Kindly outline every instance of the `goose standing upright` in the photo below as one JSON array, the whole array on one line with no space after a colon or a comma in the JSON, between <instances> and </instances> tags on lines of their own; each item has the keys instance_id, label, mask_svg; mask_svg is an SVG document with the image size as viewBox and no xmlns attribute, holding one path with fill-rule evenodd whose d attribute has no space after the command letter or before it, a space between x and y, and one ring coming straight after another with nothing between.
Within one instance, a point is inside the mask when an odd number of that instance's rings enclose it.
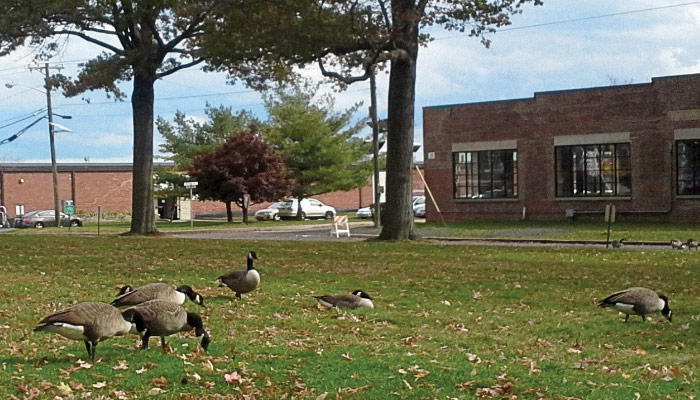
<instances>
[{"instance_id":1,"label":"goose standing upright","mask_svg":"<svg viewBox=\"0 0 700 400\"><path fill-rule=\"evenodd\" d=\"M314 296L320 304L326 307L351 308L374 308L374 306L370 296L365 292L361 290L356 290L349 294Z\"/></svg>"},{"instance_id":2,"label":"goose standing upright","mask_svg":"<svg viewBox=\"0 0 700 400\"><path fill-rule=\"evenodd\" d=\"M124 318L121 311L110 304L98 302L84 302L54 313L42 319L34 329L35 333L41 331L56 333L70 339L84 341L89 358L94 361L96 348L99 342L111 337L125 335L131 330L132 324Z\"/></svg>"},{"instance_id":3,"label":"goose standing upright","mask_svg":"<svg viewBox=\"0 0 700 400\"><path fill-rule=\"evenodd\" d=\"M203 303L203 297L187 285L176 286L166 283L150 283L134 289L128 285L122 287L117 298L110 303L117 307L133 306L151 300L162 300L182 304L188 298L195 303L206 308Z\"/></svg>"},{"instance_id":4,"label":"goose standing upright","mask_svg":"<svg viewBox=\"0 0 700 400\"><path fill-rule=\"evenodd\" d=\"M612 294L604 299L598 302L598 306L602 308L613 308L626 314L625 322L627 322L630 314L640 315L644 322L646 319L646 315L661 311L660 312L670 323L672 320L672 313L669 307L668 298L663 295L659 295L651 289L640 287L633 287Z\"/></svg>"},{"instance_id":5,"label":"goose standing upright","mask_svg":"<svg viewBox=\"0 0 700 400\"><path fill-rule=\"evenodd\" d=\"M201 316L195 313L187 312L183 307L178 304L171 302L159 300L151 300L129 308L124 311L124 318L134 324L137 332L142 335L142 349L147 349L148 345L148 341L151 336L160 336L162 349L166 353L166 347L165 336L169 336L175 333L194 329L196 337L201 337L200 345L206 351L210 342L209 334L204 329Z\"/></svg>"},{"instance_id":6,"label":"goose standing upright","mask_svg":"<svg viewBox=\"0 0 700 400\"><path fill-rule=\"evenodd\" d=\"M260 282L260 276L254 265L254 260L259 260L259 259L255 251L250 251L247 256L247 269L245 270L234 271L216 278L221 281L220 287L227 286L234 292L236 297L240 298L241 294L251 292L257 287Z\"/></svg>"}]
</instances>

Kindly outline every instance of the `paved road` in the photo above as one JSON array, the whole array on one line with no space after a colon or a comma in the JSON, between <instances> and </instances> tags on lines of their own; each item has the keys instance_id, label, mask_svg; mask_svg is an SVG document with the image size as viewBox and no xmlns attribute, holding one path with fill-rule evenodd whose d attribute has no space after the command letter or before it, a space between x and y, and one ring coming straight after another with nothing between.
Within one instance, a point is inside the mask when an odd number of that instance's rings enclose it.
<instances>
[{"instance_id":1,"label":"paved road","mask_svg":"<svg viewBox=\"0 0 700 400\"><path fill-rule=\"evenodd\" d=\"M173 235L180 238L203 239L256 240L293 241L334 241L338 242L359 241L378 236L378 231L371 224L363 223L351 224L351 237L343 236L337 239L335 235L330 235L328 225L291 227L287 226L279 229L233 229L222 231L181 232ZM423 238L427 241L443 244L454 245L505 246L536 247L550 247L597 248L602 249L606 248L605 242L572 242L551 240L503 239L449 238L434 236L424 235ZM640 250L670 250L670 246L653 243L636 243L623 247L627 249Z\"/></svg>"}]
</instances>

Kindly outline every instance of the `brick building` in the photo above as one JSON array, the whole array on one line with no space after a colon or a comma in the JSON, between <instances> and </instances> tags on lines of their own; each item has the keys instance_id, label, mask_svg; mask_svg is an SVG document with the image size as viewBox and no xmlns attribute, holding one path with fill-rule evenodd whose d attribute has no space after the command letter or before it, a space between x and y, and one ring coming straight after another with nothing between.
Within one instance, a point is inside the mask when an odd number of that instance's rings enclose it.
<instances>
[{"instance_id":1,"label":"brick building","mask_svg":"<svg viewBox=\"0 0 700 400\"><path fill-rule=\"evenodd\" d=\"M131 213L132 179L132 164L100 164L96 163L64 164L57 164L59 196L60 200L73 199L78 214L95 214L99 206L104 213ZM8 218L13 218L16 214L16 206L23 206L25 212L40 209L53 209L53 191L51 164L0 163L0 205L6 206ZM363 188L347 191L331 192L313 197L325 203L334 206L338 211L354 210L373 203L371 183ZM189 219L190 211L196 215L210 213L225 213L225 205L220 202L196 201L191 204L187 199L183 198L178 201L179 214L185 219ZM423 184L419 177L413 177L414 192L422 194ZM259 204L251 207L252 211L263 208L268 204Z\"/></svg>"},{"instance_id":2,"label":"brick building","mask_svg":"<svg viewBox=\"0 0 700 400\"><path fill-rule=\"evenodd\" d=\"M424 107L424 165L426 180L445 219L455 221L482 219L563 219L570 215L600 217L606 204L615 204L618 217L653 217L674 220L700 220L700 74L654 78L649 83L536 93L532 98L465 104ZM439 220L435 207L428 203L427 214L429 222Z\"/></svg>"}]
</instances>

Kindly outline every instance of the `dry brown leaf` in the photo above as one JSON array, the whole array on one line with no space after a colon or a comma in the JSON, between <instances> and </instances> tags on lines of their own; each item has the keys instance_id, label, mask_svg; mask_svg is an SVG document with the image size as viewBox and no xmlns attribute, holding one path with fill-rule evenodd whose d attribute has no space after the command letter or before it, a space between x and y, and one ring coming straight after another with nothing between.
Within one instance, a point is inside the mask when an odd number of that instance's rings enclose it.
<instances>
[{"instance_id":1,"label":"dry brown leaf","mask_svg":"<svg viewBox=\"0 0 700 400\"><path fill-rule=\"evenodd\" d=\"M408 382L404 379L402 380L405 385L409 390L413 390L413 388L410 384L409 382Z\"/></svg>"},{"instance_id":2,"label":"dry brown leaf","mask_svg":"<svg viewBox=\"0 0 700 400\"><path fill-rule=\"evenodd\" d=\"M127 370L128 368L128 364L126 360L119 360L118 363L118 365L112 367L113 370Z\"/></svg>"},{"instance_id":3,"label":"dry brown leaf","mask_svg":"<svg viewBox=\"0 0 700 400\"><path fill-rule=\"evenodd\" d=\"M232 372L232 373L224 375L225 380L228 384L237 383L240 385L242 381L242 377L235 371Z\"/></svg>"},{"instance_id":4,"label":"dry brown leaf","mask_svg":"<svg viewBox=\"0 0 700 400\"><path fill-rule=\"evenodd\" d=\"M647 353L646 351L640 348L636 348L638 349L635 349L634 353L638 355L646 355Z\"/></svg>"},{"instance_id":5,"label":"dry brown leaf","mask_svg":"<svg viewBox=\"0 0 700 400\"><path fill-rule=\"evenodd\" d=\"M168 379L162 376L161 377L152 379L152 383L157 387L164 387L168 385Z\"/></svg>"},{"instance_id":6,"label":"dry brown leaf","mask_svg":"<svg viewBox=\"0 0 700 400\"><path fill-rule=\"evenodd\" d=\"M341 357L346 360L350 361L354 359L348 354L341 354Z\"/></svg>"}]
</instances>

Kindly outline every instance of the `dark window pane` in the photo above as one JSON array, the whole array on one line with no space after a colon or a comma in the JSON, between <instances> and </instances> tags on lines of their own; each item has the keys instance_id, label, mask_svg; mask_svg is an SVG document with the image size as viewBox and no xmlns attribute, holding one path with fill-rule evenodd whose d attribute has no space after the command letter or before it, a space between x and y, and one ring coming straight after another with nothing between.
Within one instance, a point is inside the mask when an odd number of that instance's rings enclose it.
<instances>
[{"instance_id":1,"label":"dark window pane","mask_svg":"<svg viewBox=\"0 0 700 400\"><path fill-rule=\"evenodd\" d=\"M556 180L556 196L561 197L618 196L629 196L631 184L629 159L630 149L629 144L605 144L578 146L559 146L555 148Z\"/></svg>"},{"instance_id":2,"label":"dark window pane","mask_svg":"<svg viewBox=\"0 0 700 400\"><path fill-rule=\"evenodd\" d=\"M492 150L486 151L453 153L454 173L454 198L512 198L517 197L517 150Z\"/></svg>"}]
</instances>

